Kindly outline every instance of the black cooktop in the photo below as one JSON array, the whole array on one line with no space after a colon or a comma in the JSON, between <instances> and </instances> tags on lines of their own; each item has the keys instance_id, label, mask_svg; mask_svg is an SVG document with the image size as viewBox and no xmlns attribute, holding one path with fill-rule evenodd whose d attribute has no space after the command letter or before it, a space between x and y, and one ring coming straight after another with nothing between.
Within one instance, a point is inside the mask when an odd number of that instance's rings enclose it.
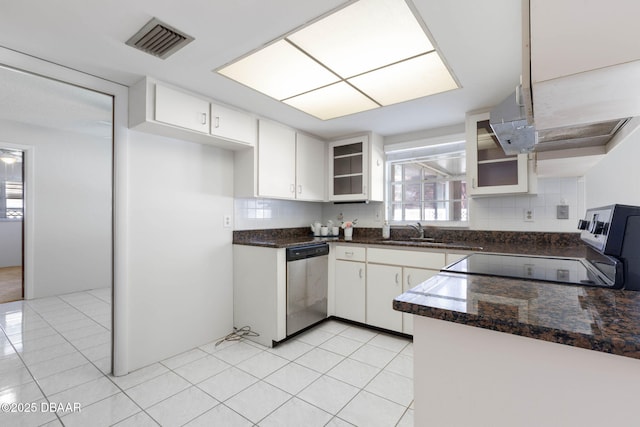
<instances>
[{"instance_id":1,"label":"black cooktop","mask_svg":"<svg viewBox=\"0 0 640 427\"><path fill-rule=\"evenodd\" d=\"M590 259L515 255L511 254L475 253L459 261L446 267L442 271L470 274L474 274L543 281L570 284L608 287L613 288L623 285L616 282L618 261L594 252Z\"/></svg>"}]
</instances>

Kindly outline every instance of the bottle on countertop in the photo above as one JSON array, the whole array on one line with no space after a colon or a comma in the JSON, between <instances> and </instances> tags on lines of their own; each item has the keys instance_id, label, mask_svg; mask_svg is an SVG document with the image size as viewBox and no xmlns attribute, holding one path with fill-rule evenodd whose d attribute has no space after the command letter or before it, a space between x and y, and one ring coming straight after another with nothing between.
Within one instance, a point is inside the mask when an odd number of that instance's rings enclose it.
<instances>
[{"instance_id":1,"label":"bottle on countertop","mask_svg":"<svg viewBox=\"0 0 640 427\"><path fill-rule=\"evenodd\" d=\"M386 220L382 228L382 238L385 239L389 239L390 237L390 226Z\"/></svg>"}]
</instances>

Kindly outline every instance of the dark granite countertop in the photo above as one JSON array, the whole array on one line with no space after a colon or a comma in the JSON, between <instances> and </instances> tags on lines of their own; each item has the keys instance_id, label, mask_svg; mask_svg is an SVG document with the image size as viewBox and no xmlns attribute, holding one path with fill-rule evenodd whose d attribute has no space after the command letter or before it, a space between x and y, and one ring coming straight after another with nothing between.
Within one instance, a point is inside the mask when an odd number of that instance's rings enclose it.
<instances>
[{"instance_id":1,"label":"dark granite countertop","mask_svg":"<svg viewBox=\"0 0 640 427\"><path fill-rule=\"evenodd\" d=\"M435 238L436 243L411 240L411 231L404 229L392 229L391 239L382 239L380 229L370 228L355 228L352 240L346 241L342 235L338 237L319 238L311 235L308 228L283 229L251 230L234 231L233 244L278 248L284 248L322 241L345 243L349 244L380 245L399 248L415 248L489 252L572 257L585 257L586 247L580 242L578 233L501 232L438 229L430 230L430 234Z\"/></svg>"},{"instance_id":2,"label":"dark granite countertop","mask_svg":"<svg viewBox=\"0 0 640 427\"><path fill-rule=\"evenodd\" d=\"M485 276L450 273L440 273L394 299L393 309L413 314L572 346L640 359L640 292L607 289Z\"/></svg>"}]
</instances>

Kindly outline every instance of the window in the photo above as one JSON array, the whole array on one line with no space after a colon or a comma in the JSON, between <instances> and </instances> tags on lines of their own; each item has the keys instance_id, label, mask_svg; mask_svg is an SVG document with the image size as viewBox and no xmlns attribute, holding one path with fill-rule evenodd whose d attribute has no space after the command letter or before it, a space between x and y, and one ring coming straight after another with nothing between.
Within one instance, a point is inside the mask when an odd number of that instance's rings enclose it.
<instances>
[{"instance_id":1,"label":"window","mask_svg":"<svg viewBox=\"0 0 640 427\"><path fill-rule=\"evenodd\" d=\"M23 219L23 182L18 182L4 181L0 189L0 218L13 219Z\"/></svg>"},{"instance_id":2,"label":"window","mask_svg":"<svg viewBox=\"0 0 640 427\"><path fill-rule=\"evenodd\" d=\"M437 221L460 222L468 222L468 208L466 186L466 163L464 147L464 142L425 147L418 149L387 153L388 193L389 219L393 222Z\"/></svg>"}]
</instances>

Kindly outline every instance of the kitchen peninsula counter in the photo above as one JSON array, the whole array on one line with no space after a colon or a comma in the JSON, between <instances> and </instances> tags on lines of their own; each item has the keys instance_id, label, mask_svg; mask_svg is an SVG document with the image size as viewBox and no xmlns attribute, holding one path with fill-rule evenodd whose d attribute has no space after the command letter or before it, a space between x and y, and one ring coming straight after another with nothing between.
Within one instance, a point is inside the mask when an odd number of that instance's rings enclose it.
<instances>
[{"instance_id":1,"label":"kitchen peninsula counter","mask_svg":"<svg viewBox=\"0 0 640 427\"><path fill-rule=\"evenodd\" d=\"M394 309L411 314L572 346L640 359L640 292L571 285L479 275L451 273L441 273L400 295L393 301Z\"/></svg>"},{"instance_id":2,"label":"kitchen peninsula counter","mask_svg":"<svg viewBox=\"0 0 640 427\"><path fill-rule=\"evenodd\" d=\"M480 426L570 426L635 425L637 386L640 382L640 292L618 290L476 275L442 272L394 299L394 309L413 314L415 425Z\"/></svg>"}]
</instances>

